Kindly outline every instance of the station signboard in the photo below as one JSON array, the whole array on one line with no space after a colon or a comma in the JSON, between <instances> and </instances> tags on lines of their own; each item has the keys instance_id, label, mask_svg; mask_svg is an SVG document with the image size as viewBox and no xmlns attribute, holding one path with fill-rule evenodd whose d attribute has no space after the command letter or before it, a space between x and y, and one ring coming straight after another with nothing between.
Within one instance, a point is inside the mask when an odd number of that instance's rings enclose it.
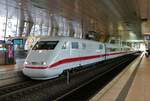
<instances>
[{"instance_id":1,"label":"station signboard","mask_svg":"<svg viewBox=\"0 0 150 101\"><path fill-rule=\"evenodd\" d=\"M150 40L150 35L146 35L145 38L146 40Z\"/></svg>"}]
</instances>

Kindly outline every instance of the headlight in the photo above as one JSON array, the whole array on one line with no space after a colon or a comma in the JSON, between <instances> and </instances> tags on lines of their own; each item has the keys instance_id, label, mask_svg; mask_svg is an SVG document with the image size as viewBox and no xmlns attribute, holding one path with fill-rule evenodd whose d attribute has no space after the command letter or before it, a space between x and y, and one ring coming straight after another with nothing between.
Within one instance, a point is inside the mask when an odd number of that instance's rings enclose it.
<instances>
[{"instance_id":1,"label":"headlight","mask_svg":"<svg viewBox=\"0 0 150 101\"><path fill-rule=\"evenodd\" d=\"M29 63L26 61L23 63L26 65Z\"/></svg>"},{"instance_id":2,"label":"headlight","mask_svg":"<svg viewBox=\"0 0 150 101\"><path fill-rule=\"evenodd\" d=\"M43 62L43 65L46 65L46 62Z\"/></svg>"}]
</instances>

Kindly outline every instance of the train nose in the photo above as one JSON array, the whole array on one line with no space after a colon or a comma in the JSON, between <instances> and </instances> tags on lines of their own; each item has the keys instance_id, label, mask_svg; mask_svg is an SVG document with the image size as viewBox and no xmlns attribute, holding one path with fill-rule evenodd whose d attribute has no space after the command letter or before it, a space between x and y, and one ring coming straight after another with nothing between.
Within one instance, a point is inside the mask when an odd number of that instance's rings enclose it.
<instances>
[{"instance_id":1,"label":"train nose","mask_svg":"<svg viewBox=\"0 0 150 101\"><path fill-rule=\"evenodd\" d=\"M42 80L54 78L59 76L63 71L60 69L53 68L39 69L25 68L23 70L23 74L33 79Z\"/></svg>"},{"instance_id":2,"label":"train nose","mask_svg":"<svg viewBox=\"0 0 150 101\"><path fill-rule=\"evenodd\" d=\"M23 74L29 77L34 78L42 78L40 77L44 78L47 77L47 67L43 67L45 68L41 67L39 68L38 66L38 70L36 66L36 68L31 67L33 68L25 67L23 70Z\"/></svg>"}]
</instances>

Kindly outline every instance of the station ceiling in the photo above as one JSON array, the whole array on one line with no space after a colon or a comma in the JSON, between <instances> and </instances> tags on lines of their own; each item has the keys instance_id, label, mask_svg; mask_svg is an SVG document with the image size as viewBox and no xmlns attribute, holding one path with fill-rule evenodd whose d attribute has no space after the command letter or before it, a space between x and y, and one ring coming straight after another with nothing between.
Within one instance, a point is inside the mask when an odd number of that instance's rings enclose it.
<instances>
[{"instance_id":1,"label":"station ceiling","mask_svg":"<svg viewBox=\"0 0 150 101\"><path fill-rule=\"evenodd\" d=\"M142 32L144 35L148 35L146 34L150 35L150 0L137 0L137 3L139 7L139 11L142 22Z\"/></svg>"},{"instance_id":2,"label":"station ceiling","mask_svg":"<svg viewBox=\"0 0 150 101\"><path fill-rule=\"evenodd\" d=\"M105 32L110 34L115 35L119 33L130 33L126 36L128 36L131 32L135 34L137 39L141 38L141 18L143 18L143 14L141 13L144 6L142 5L141 7L141 1L144 1L142 0L43 0L30 0L36 5L46 9L51 10L55 12L59 12L63 13L62 15L66 16L72 19L76 19L80 18L82 19L87 18L86 16L90 17L96 21L92 23L101 23L100 27L105 27L100 29L103 30L109 30ZM147 2L142 2L143 3L145 4ZM107 27L110 26L109 28Z\"/></svg>"},{"instance_id":3,"label":"station ceiling","mask_svg":"<svg viewBox=\"0 0 150 101\"><path fill-rule=\"evenodd\" d=\"M130 38L130 33L134 38L132 39L141 39L143 33L150 33L150 20L149 22L150 16L150 0L7 0L11 2L13 1L16 3L10 3L14 6L20 8L24 11L25 19L26 20L31 21L33 20L35 16L39 18L42 17L42 19L47 19L48 21L48 15L52 15L54 14L62 16L70 20L80 21L84 25L85 29L83 30L94 31L99 32L107 35L108 36L120 36L127 39ZM43 17L43 13L41 12L45 12L48 14ZM38 9L33 8L33 7L37 7Z\"/></svg>"}]
</instances>

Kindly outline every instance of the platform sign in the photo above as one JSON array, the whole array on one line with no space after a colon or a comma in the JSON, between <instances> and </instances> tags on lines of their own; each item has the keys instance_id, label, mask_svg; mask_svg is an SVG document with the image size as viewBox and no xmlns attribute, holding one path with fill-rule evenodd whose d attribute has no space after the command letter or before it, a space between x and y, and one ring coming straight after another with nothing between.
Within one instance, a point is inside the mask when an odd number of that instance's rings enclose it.
<instances>
[{"instance_id":1,"label":"platform sign","mask_svg":"<svg viewBox=\"0 0 150 101\"><path fill-rule=\"evenodd\" d=\"M23 45L23 39L14 39L13 41L14 45Z\"/></svg>"},{"instance_id":2,"label":"platform sign","mask_svg":"<svg viewBox=\"0 0 150 101\"><path fill-rule=\"evenodd\" d=\"M145 40L150 40L150 36L148 35L144 37L147 39Z\"/></svg>"}]
</instances>

